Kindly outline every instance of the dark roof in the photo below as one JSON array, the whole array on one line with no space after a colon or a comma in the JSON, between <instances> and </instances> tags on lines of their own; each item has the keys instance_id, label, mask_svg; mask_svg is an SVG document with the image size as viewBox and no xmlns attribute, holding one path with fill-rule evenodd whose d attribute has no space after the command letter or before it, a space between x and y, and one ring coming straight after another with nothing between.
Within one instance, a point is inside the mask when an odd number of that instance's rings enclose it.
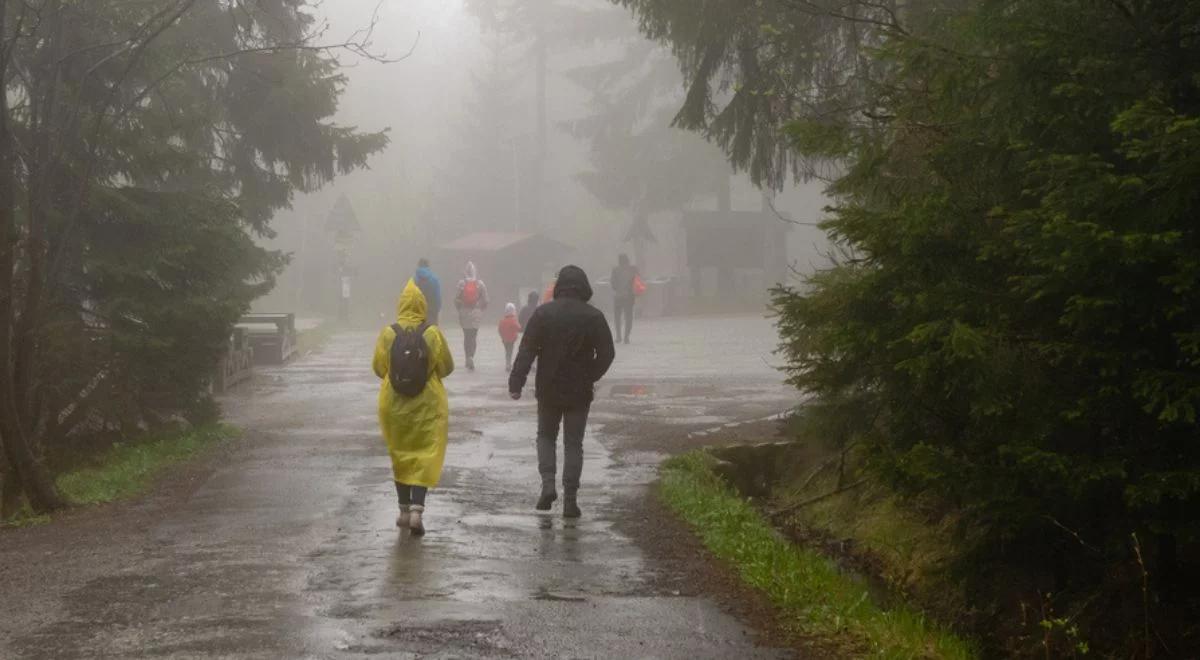
<instances>
[{"instance_id":1,"label":"dark roof","mask_svg":"<svg viewBox=\"0 0 1200 660\"><path fill-rule=\"evenodd\" d=\"M494 252L500 252L530 242L536 242L551 249L556 249L564 252L574 250L570 246L547 237L541 234L496 232L479 232L464 236L448 243L441 245L440 249L446 251L483 253Z\"/></svg>"}]
</instances>

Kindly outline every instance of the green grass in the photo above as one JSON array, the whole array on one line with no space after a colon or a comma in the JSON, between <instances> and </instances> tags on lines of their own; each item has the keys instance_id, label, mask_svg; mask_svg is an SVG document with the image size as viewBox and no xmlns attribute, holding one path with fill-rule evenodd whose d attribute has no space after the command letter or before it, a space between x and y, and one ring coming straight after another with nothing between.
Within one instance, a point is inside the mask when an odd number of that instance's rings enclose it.
<instances>
[{"instance_id":1,"label":"green grass","mask_svg":"<svg viewBox=\"0 0 1200 660\"><path fill-rule=\"evenodd\" d=\"M110 502L142 494L169 468L194 458L213 447L236 438L236 430L226 425L213 425L159 438L117 444L99 457L95 465L59 475L56 485L68 500L76 504L94 504Z\"/></svg>"},{"instance_id":2,"label":"green grass","mask_svg":"<svg viewBox=\"0 0 1200 660\"><path fill-rule=\"evenodd\" d=\"M47 514L34 515L27 505L12 518L5 520L0 520L0 528L19 528L36 526L50 522L52 518Z\"/></svg>"},{"instance_id":3,"label":"green grass","mask_svg":"<svg viewBox=\"0 0 1200 660\"><path fill-rule=\"evenodd\" d=\"M747 584L763 592L782 611L785 623L800 635L817 637L855 657L912 658L975 658L974 646L905 607L883 610L872 601L865 585L840 571L831 560L811 550L793 545L779 535L752 506L741 500L710 468L712 458L700 451L672 459L664 465L660 493L665 502L694 528L707 548L720 558L734 566Z\"/></svg>"}]
</instances>

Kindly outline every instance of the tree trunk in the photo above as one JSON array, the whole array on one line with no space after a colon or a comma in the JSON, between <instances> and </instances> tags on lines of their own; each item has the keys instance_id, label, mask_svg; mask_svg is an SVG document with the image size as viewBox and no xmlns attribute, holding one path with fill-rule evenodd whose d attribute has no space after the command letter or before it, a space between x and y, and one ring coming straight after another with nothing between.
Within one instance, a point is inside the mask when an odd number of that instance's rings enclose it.
<instances>
[{"instance_id":1,"label":"tree trunk","mask_svg":"<svg viewBox=\"0 0 1200 660\"><path fill-rule=\"evenodd\" d=\"M545 175L548 150L547 72L548 64L548 48L544 26L539 24L536 31L534 48L535 52L536 82L536 150L530 190L529 216L530 230L539 231L543 229Z\"/></svg>"},{"instance_id":2,"label":"tree trunk","mask_svg":"<svg viewBox=\"0 0 1200 660\"><path fill-rule=\"evenodd\" d=\"M21 505L22 487L19 479L14 472L10 470L3 475L2 489L0 487L0 521L5 520L9 520L16 516L20 511Z\"/></svg>"},{"instance_id":3,"label":"tree trunk","mask_svg":"<svg viewBox=\"0 0 1200 660\"><path fill-rule=\"evenodd\" d=\"M16 196L16 153L11 127L9 100L6 95L0 94L0 442L11 469L22 486L32 509L40 513L59 508L64 504L56 491L53 481L34 456L21 414L25 393L17 390L14 348L20 337L14 337L16 293L14 275L18 236L15 214ZM0 50L0 79L7 79L9 63L8 59L9 33L7 23L7 2L0 0L0 34L6 47Z\"/></svg>"},{"instance_id":4,"label":"tree trunk","mask_svg":"<svg viewBox=\"0 0 1200 660\"><path fill-rule=\"evenodd\" d=\"M732 201L732 185L731 178L727 175L723 175L718 183L717 193L718 211L724 215L723 222L731 225ZM732 268L722 265L718 267L717 295L724 302L736 299L735 273Z\"/></svg>"},{"instance_id":5,"label":"tree trunk","mask_svg":"<svg viewBox=\"0 0 1200 660\"><path fill-rule=\"evenodd\" d=\"M649 276L649 267L647 261L648 225L648 218L645 212L639 210L634 213L633 225L631 229L631 237L633 245L634 263L639 270L644 279Z\"/></svg>"}]
</instances>

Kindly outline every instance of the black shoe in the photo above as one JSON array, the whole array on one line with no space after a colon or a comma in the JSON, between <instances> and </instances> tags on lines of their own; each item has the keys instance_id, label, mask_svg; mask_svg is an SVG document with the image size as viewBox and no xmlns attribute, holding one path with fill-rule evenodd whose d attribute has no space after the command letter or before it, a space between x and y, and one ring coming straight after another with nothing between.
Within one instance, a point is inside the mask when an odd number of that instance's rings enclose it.
<instances>
[{"instance_id":1,"label":"black shoe","mask_svg":"<svg viewBox=\"0 0 1200 660\"><path fill-rule=\"evenodd\" d=\"M539 511L547 511L551 510L553 504L558 498L556 491L552 489L548 490L544 489L535 507Z\"/></svg>"},{"instance_id":2,"label":"black shoe","mask_svg":"<svg viewBox=\"0 0 1200 660\"><path fill-rule=\"evenodd\" d=\"M563 518L572 519L576 519L581 517L581 511L577 504L576 498L568 496L564 501L563 510Z\"/></svg>"}]
</instances>

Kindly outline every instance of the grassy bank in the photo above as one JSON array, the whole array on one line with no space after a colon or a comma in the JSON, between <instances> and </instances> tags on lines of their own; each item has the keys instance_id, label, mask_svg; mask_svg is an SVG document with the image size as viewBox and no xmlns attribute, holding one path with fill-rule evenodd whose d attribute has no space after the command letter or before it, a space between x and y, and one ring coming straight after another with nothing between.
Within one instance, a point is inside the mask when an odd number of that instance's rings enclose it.
<instances>
[{"instance_id":1,"label":"grassy bank","mask_svg":"<svg viewBox=\"0 0 1200 660\"><path fill-rule=\"evenodd\" d=\"M163 478L170 468L199 457L211 450L236 438L239 433L233 427L222 425L210 425L177 433L157 435L117 444L97 456L86 466L63 473L56 480L57 487L65 498L73 505L88 505L106 503L138 496L148 491L158 479ZM12 528L47 523L51 517L31 515L27 510L15 518L1 523Z\"/></svg>"},{"instance_id":2,"label":"grassy bank","mask_svg":"<svg viewBox=\"0 0 1200 660\"><path fill-rule=\"evenodd\" d=\"M62 474L56 480L62 494L75 504L92 504L105 503L142 494L170 468L197 457L207 451L236 437L236 430L227 425L211 425L184 432L117 444L97 458L94 465Z\"/></svg>"},{"instance_id":3,"label":"grassy bank","mask_svg":"<svg viewBox=\"0 0 1200 660\"><path fill-rule=\"evenodd\" d=\"M960 521L954 513L922 505L920 501L902 499L884 485L871 480L833 496L824 496L838 490L839 481L836 469L819 470L810 478L815 466L807 464L794 470L797 476L779 486L772 498L771 507L788 512L773 521L789 534L813 544L842 544L849 539L852 551L841 560L861 567L941 621L951 623L958 629L972 629L989 635L997 626L992 617L981 614L984 608L965 593L961 575L956 575L954 568L965 552L971 536L959 527ZM845 481L858 483L863 475L856 469L848 467ZM990 621L983 631L978 630L982 619Z\"/></svg>"},{"instance_id":4,"label":"grassy bank","mask_svg":"<svg viewBox=\"0 0 1200 660\"><path fill-rule=\"evenodd\" d=\"M923 616L902 606L885 610L872 601L865 584L841 572L832 561L812 550L796 546L780 536L755 509L740 498L711 470L712 458L699 451L672 459L664 465L660 494L668 505L694 528L708 549L735 567L745 582L766 594L781 611L785 624L803 636L818 636L851 657L868 656L894 658L974 658L972 645L926 620Z\"/></svg>"}]
</instances>

